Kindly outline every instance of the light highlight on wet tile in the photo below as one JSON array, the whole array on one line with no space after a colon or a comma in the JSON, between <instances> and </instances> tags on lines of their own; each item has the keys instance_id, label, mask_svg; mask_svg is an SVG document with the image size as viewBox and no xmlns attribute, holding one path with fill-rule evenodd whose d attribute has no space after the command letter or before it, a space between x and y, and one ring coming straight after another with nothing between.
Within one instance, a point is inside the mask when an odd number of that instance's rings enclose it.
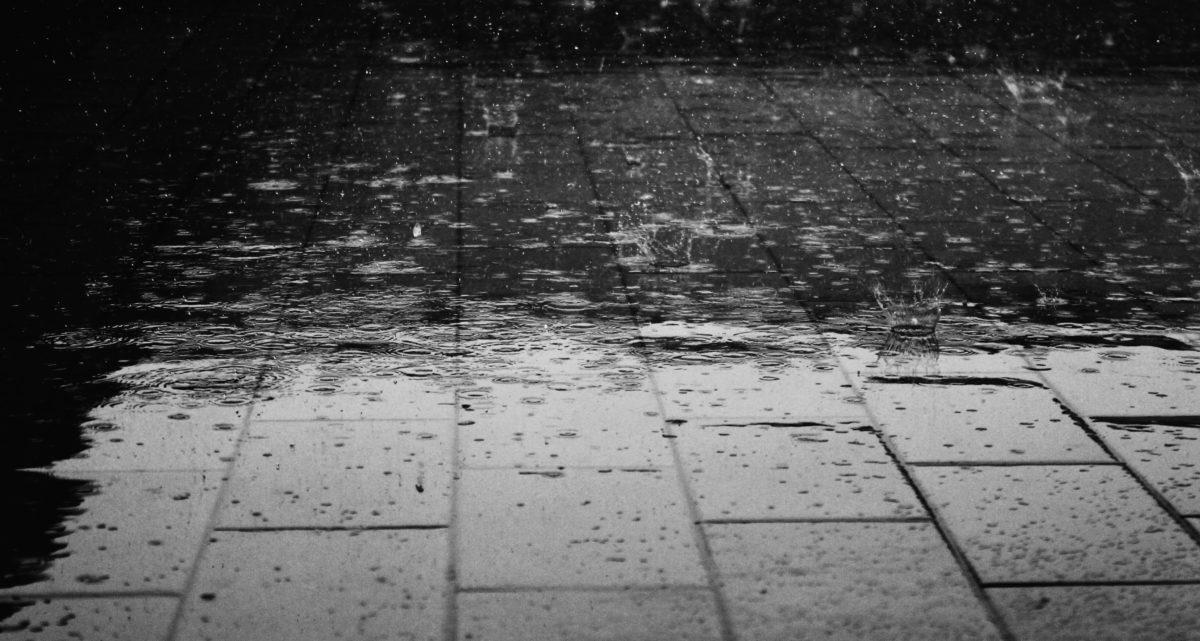
<instances>
[{"instance_id":1,"label":"light highlight on wet tile","mask_svg":"<svg viewBox=\"0 0 1200 641\"><path fill-rule=\"evenodd\" d=\"M556 592L466 593L458 595L459 641L502 641L557 640L622 641L637 639L672 641L716 641L722 638L712 594L705 590L650 590Z\"/></svg>"},{"instance_id":2,"label":"light highlight on wet tile","mask_svg":"<svg viewBox=\"0 0 1200 641\"><path fill-rule=\"evenodd\" d=\"M449 523L453 422L446 421L286 422L252 422L229 482L228 496L218 522L219 527L340 527L443 525Z\"/></svg>"},{"instance_id":3,"label":"light highlight on wet tile","mask_svg":"<svg viewBox=\"0 0 1200 641\"><path fill-rule=\"evenodd\" d=\"M870 523L708 525L706 529L736 634L741 638L767 641L815 638L855 641L872 640L985 639L994 641L1000 638L936 530L928 524Z\"/></svg>"},{"instance_id":4,"label":"light highlight on wet tile","mask_svg":"<svg viewBox=\"0 0 1200 641\"><path fill-rule=\"evenodd\" d=\"M253 639L322 640L342 637L383 641L396 638L430 641L443 639L447 553L446 533L440 529L405 531L329 532L300 531L259 533L219 532L206 550L176 638L181 641L223 641L229 639Z\"/></svg>"},{"instance_id":5,"label":"light highlight on wet tile","mask_svg":"<svg viewBox=\"0 0 1200 641\"><path fill-rule=\"evenodd\" d=\"M467 588L509 586L542 587L556 586L703 585L705 581L683 496L673 470L640 472L569 469L562 472L523 473L513 470L463 470L460 483L458 512L460 585Z\"/></svg>"},{"instance_id":6,"label":"light highlight on wet tile","mask_svg":"<svg viewBox=\"0 0 1200 641\"><path fill-rule=\"evenodd\" d=\"M923 516L916 496L869 426L857 421L831 420L821 423L803 424L731 423L686 423L673 429L702 519L860 518L867 517L889 518Z\"/></svg>"},{"instance_id":7,"label":"light highlight on wet tile","mask_svg":"<svg viewBox=\"0 0 1200 641\"><path fill-rule=\"evenodd\" d=\"M1115 466L1030 466L1026 467L915 468L914 475L985 582L1188 580L1200 580L1200 548L1125 471Z\"/></svg>"}]
</instances>

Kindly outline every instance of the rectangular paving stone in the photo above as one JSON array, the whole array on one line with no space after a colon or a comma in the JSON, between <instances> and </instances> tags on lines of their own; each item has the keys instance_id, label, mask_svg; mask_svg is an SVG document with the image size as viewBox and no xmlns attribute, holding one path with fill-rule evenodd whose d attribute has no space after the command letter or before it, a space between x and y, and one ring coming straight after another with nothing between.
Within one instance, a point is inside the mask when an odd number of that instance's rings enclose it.
<instances>
[{"instance_id":1,"label":"rectangular paving stone","mask_svg":"<svg viewBox=\"0 0 1200 641\"><path fill-rule=\"evenodd\" d=\"M74 457L56 462L52 467L57 471L90 472L99 471L198 470L218 470L227 467L247 412L247 407L230 407L206 404L201 406L140 406L134 403L99 406L89 413L89 420L81 426L90 446Z\"/></svg>"},{"instance_id":2,"label":"rectangular paving stone","mask_svg":"<svg viewBox=\"0 0 1200 641\"><path fill-rule=\"evenodd\" d=\"M1049 350L1032 358L1035 366L1047 368L1042 374L1048 382L1077 408L1089 416L1141 416L1200 415L1200 359L1194 352L1165 350L1154 347L1131 346L1080 350Z\"/></svg>"},{"instance_id":3,"label":"rectangular paving stone","mask_svg":"<svg viewBox=\"0 0 1200 641\"><path fill-rule=\"evenodd\" d=\"M709 525L705 527L735 632L739 638L769 641L814 638L854 641L878 640L977 639L997 640L1001 638L932 524L887 523L770 524Z\"/></svg>"},{"instance_id":4,"label":"rectangular paving stone","mask_svg":"<svg viewBox=\"0 0 1200 641\"><path fill-rule=\"evenodd\" d=\"M912 471L922 489L985 582L1118 581L1200 580L1200 548L1124 470L1116 466L915 467Z\"/></svg>"},{"instance_id":5,"label":"rectangular paving stone","mask_svg":"<svg viewBox=\"0 0 1200 641\"><path fill-rule=\"evenodd\" d=\"M228 483L227 497L218 521L218 527L254 528L259 527L357 527L446 525L449 521L452 476L451 463L454 425L448 421L303 422L258 422L251 424Z\"/></svg>"},{"instance_id":6,"label":"rectangular paving stone","mask_svg":"<svg viewBox=\"0 0 1200 641\"><path fill-rule=\"evenodd\" d=\"M458 515L458 575L461 588L501 587L705 585L705 579L683 493L673 470L637 472L583 468L543 473L524 473L514 470L464 470L460 481Z\"/></svg>"},{"instance_id":7,"label":"rectangular paving stone","mask_svg":"<svg viewBox=\"0 0 1200 641\"><path fill-rule=\"evenodd\" d=\"M447 590L448 547L445 530L412 530L400 531L328 532L304 531L257 533L219 531L206 549L193 590L186 600L184 615L175 638L180 641L219 641L229 639L327 640L332 638L442 640Z\"/></svg>"},{"instance_id":8,"label":"rectangular paving stone","mask_svg":"<svg viewBox=\"0 0 1200 641\"><path fill-rule=\"evenodd\" d=\"M671 466L673 461L668 441L662 435L664 424L657 400L647 377L638 372L619 379L597 375L565 377L536 382L498 381L464 391L460 399L460 452L462 463L469 467L552 468L562 466L601 466L641 468Z\"/></svg>"},{"instance_id":9,"label":"rectangular paving stone","mask_svg":"<svg viewBox=\"0 0 1200 641\"><path fill-rule=\"evenodd\" d=\"M1097 431L1108 445L1153 486L1182 514L1200 516L1200 431L1195 428L1157 424L1151 419L1141 424L1096 423Z\"/></svg>"},{"instance_id":10,"label":"rectangular paving stone","mask_svg":"<svg viewBox=\"0 0 1200 641\"><path fill-rule=\"evenodd\" d=\"M16 609L14 613L0 620L0 639L42 640L73 639L92 641L165 641L179 601L173 597L127 597L123 598L26 599L0 600L0 610Z\"/></svg>"},{"instance_id":11,"label":"rectangular paving stone","mask_svg":"<svg viewBox=\"0 0 1200 641\"><path fill-rule=\"evenodd\" d=\"M863 386L863 394L882 431L888 435L907 462L1112 462L1102 449L1056 400L1052 392L1027 378L985 375L959 375L914 383L904 380L868 380Z\"/></svg>"},{"instance_id":12,"label":"rectangular paving stone","mask_svg":"<svg viewBox=\"0 0 1200 641\"><path fill-rule=\"evenodd\" d=\"M917 498L869 425L860 420L835 419L791 424L690 422L673 429L681 456L702 519L766 520L775 519L900 518L925 516Z\"/></svg>"},{"instance_id":13,"label":"rectangular paving stone","mask_svg":"<svg viewBox=\"0 0 1200 641\"><path fill-rule=\"evenodd\" d=\"M711 593L707 589L673 590L650 590L596 591L539 591L496 593L463 593L458 596L458 640L463 641L521 641L561 639L565 640L624 641L631 639L650 639L666 641L716 641L722 638L717 613Z\"/></svg>"},{"instance_id":14,"label":"rectangular paving stone","mask_svg":"<svg viewBox=\"0 0 1200 641\"><path fill-rule=\"evenodd\" d=\"M0 590L0 594L43 594L178 591L184 587L213 510L221 474L213 472L150 472L146 473L117 473L71 474L68 478L90 481L92 493L83 496L77 513L64 518L62 533L55 537L55 544L62 546L37 582Z\"/></svg>"},{"instance_id":15,"label":"rectangular paving stone","mask_svg":"<svg viewBox=\"0 0 1200 641\"><path fill-rule=\"evenodd\" d=\"M295 420L300 421L328 420L343 421L365 420L453 418L453 392L434 377L386 376L379 377L347 376L332 372L323 372L313 364L298 367L295 379L288 381L286 388L272 391L263 399L256 403L252 418L259 421Z\"/></svg>"},{"instance_id":16,"label":"rectangular paving stone","mask_svg":"<svg viewBox=\"0 0 1200 641\"><path fill-rule=\"evenodd\" d=\"M853 391L837 366L806 360L781 358L768 364L753 363L656 365L652 371L663 399L666 415L669 420L685 420L697 418L745 418L790 421L826 416L846 417L862 413L862 408L853 401Z\"/></svg>"},{"instance_id":17,"label":"rectangular paving stone","mask_svg":"<svg viewBox=\"0 0 1200 641\"><path fill-rule=\"evenodd\" d=\"M1135 641L1190 640L1200 636L1200 585L1129 585L1125 586L1072 586L988 589L988 593L1018 641L1040 641L1046 639L1061 641Z\"/></svg>"}]
</instances>

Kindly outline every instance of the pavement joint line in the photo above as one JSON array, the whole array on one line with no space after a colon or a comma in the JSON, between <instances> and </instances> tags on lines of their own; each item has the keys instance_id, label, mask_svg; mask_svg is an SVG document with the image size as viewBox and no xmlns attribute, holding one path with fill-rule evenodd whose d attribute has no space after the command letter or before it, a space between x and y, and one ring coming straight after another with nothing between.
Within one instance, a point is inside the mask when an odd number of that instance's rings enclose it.
<instances>
[{"instance_id":1,"label":"pavement joint line","mask_svg":"<svg viewBox=\"0 0 1200 641\"><path fill-rule=\"evenodd\" d=\"M691 532L710 593L712 594L722 641L734 641L738 639L733 623L728 602L723 590L718 567L706 533L700 524L701 516L698 500L691 486L677 439L671 438L668 442L676 473L676 481L684 499L689 519L692 523ZM670 425L666 420L667 415L662 392L658 384L657 377L652 370L648 375L650 389L654 395L660 418L664 429L669 429ZM658 81L662 82L661 74Z\"/></svg>"},{"instance_id":2,"label":"pavement joint line","mask_svg":"<svg viewBox=\"0 0 1200 641\"><path fill-rule=\"evenodd\" d=\"M451 480L449 490L449 509L446 540L446 558L441 593L444 606L442 625L442 636L447 641L459 641L459 612L457 594L460 587L459 572L460 521L460 489L463 469L461 448L463 424L461 386L456 386L452 391L451 421L452 425L449 467ZM460 351L462 346L463 272L464 263L463 252L464 232L462 226L464 215L464 187L460 180L454 188L454 213L457 224L455 234L455 268L453 294L455 300L454 347ZM454 157L456 177L464 178L465 163L464 152L466 132L466 110L467 88L463 68L459 67L453 71L454 84L457 88ZM455 28L455 40L462 40L461 29ZM463 0L455 0L456 8L461 14Z\"/></svg>"},{"instance_id":3,"label":"pavement joint line","mask_svg":"<svg viewBox=\"0 0 1200 641\"><path fill-rule=\"evenodd\" d=\"M223 504L231 491L231 482L241 451L242 445L249 436L250 428L260 392L269 368L268 362L260 366L252 391L252 397L257 399L246 405L246 412L221 482L198 549L195 553L181 593L181 598L172 616L165 639L169 641L176 639L187 610L187 597L194 589L199 577L202 562L207 552L212 534L216 530ZM270 49L265 62L256 77L261 78L268 74L272 68L280 64L280 53L289 36L294 36L297 26L300 22L303 9L298 7ZM329 181L326 175L317 202L317 207L311 215L304 242L296 253L298 260L303 261L309 235L324 203L324 194L328 188ZM243 95L239 105L232 110L236 113L244 110L251 96L261 90L261 82ZM209 161L217 158L222 146L233 132L227 132L209 152ZM176 208L183 209L182 203L190 198L195 182L194 177L189 186L179 198ZM285 301L293 297L285 292ZM343 138L339 137L338 145L342 144ZM315 19L320 20L319 14Z\"/></svg>"},{"instance_id":4,"label":"pavement joint line","mask_svg":"<svg viewBox=\"0 0 1200 641\"><path fill-rule=\"evenodd\" d=\"M432 530L449 529L449 524L401 524L398 525L332 526L307 526L303 525L287 526L220 526L213 528L212 532L268 533L283 532L352 532L385 531Z\"/></svg>"},{"instance_id":5,"label":"pavement joint line","mask_svg":"<svg viewBox=\"0 0 1200 641\"><path fill-rule=\"evenodd\" d=\"M1081 151L1077 147L1068 144L1031 122L1022 114L1020 110L997 98L980 90L978 86L965 79L961 79L962 83L976 93L1011 113L1023 123L1068 152L1120 182L1143 198L1150 200L1166 208L1167 204L1156 196L1148 195L1122 175L1096 162L1092 156ZM1129 117L1124 112L1115 106L1100 99L1101 103L1108 108L1124 117ZM1139 123L1163 136L1168 135L1148 123ZM1123 147L1118 146L1106 146L1101 150ZM1088 100L1096 100L1088 90ZM1141 149L1145 147L1137 146L1132 148ZM1083 88L1075 91L1085 91Z\"/></svg>"},{"instance_id":6,"label":"pavement joint line","mask_svg":"<svg viewBox=\"0 0 1200 641\"><path fill-rule=\"evenodd\" d=\"M633 592L655 593L688 592L707 592L711 589L707 586L691 584L639 585L621 585L617 586L582 584L544 585L532 584L528 586L519 585L481 586L460 588L456 593L460 595L471 594L502 594L525 593L558 592L615 593L623 594Z\"/></svg>"},{"instance_id":7,"label":"pavement joint line","mask_svg":"<svg viewBox=\"0 0 1200 641\"><path fill-rule=\"evenodd\" d=\"M815 517L773 518L769 517L759 518L722 518L702 519L695 522L701 525L744 525L767 524L812 524L867 523L932 523L932 517L893 517L882 516L878 517Z\"/></svg>"},{"instance_id":8,"label":"pavement joint line","mask_svg":"<svg viewBox=\"0 0 1200 641\"><path fill-rule=\"evenodd\" d=\"M569 110L567 113L573 134L576 150L582 160L584 172L593 197L591 205L598 219L602 221L610 239L607 244L614 258L620 257L617 243L611 239L616 230L616 213L605 204L594 168L593 160L588 153L588 146L580 131L577 110ZM637 304L631 291L630 278L631 273L628 267L617 262L614 268L619 278L621 290L625 298L625 303L636 326L640 324Z\"/></svg>"},{"instance_id":9,"label":"pavement joint line","mask_svg":"<svg viewBox=\"0 0 1200 641\"><path fill-rule=\"evenodd\" d=\"M998 460L996 461L911 461L906 464L912 467L930 468L943 467L1043 467L1120 466L1120 462L1114 460L1100 461L1079 460L1079 461L1066 460L1022 461L1016 460L1010 461Z\"/></svg>"},{"instance_id":10,"label":"pavement joint line","mask_svg":"<svg viewBox=\"0 0 1200 641\"><path fill-rule=\"evenodd\" d=\"M1148 195L1121 175L1096 162L1092 157L1067 144L1033 124L1018 111L1000 99L984 92L976 85L965 79L959 77L960 83L1010 113L1028 128L1035 131L1043 137L1052 141L1059 147L1120 182L1140 197L1169 209L1166 203L1158 198ZM1010 201L1018 205L1041 225L1097 267L1104 268L1104 262L1046 222L1034 209L1035 202L1019 201L1003 192L993 178L978 168L977 163L970 163L972 170L990 184ZM1123 289L1140 305L1153 309L1154 299L1145 292L1136 289L1128 282L1117 283ZM944 150L959 158L948 145L943 145ZM1121 111L1106 102L1106 106L1118 113ZM1157 316L1163 319L1163 313L1153 312ZM891 104L887 96L882 96ZM914 120L913 125L920 127ZM1075 202L1069 200L1061 202Z\"/></svg>"},{"instance_id":11,"label":"pavement joint line","mask_svg":"<svg viewBox=\"0 0 1200 641\"><path fill-rule=\"evenodd\" d=\"M935 258L907 229L900 219L890 210L867 188L867 184L846 165L841 155L835 152L839 148L832 145L815 133L810 132L806 137L814 142L820 147L827 157L834 161L845 175L854 182L860 192L878 209L884 213L908 245L923 254L927 264L934 266L948 282L952 284L962 295L966 291L961 287L946 268L933 258ZM804 125L805 121L792 105L779 100L779 95L770 79L759 72L752 75L765 90L773 103L782 105L783 109L794 119ZM878 95L878 89L872 86L862 76L856 76ZM928 137L932 138L928 131L923 128L919 129ZM891 102L887 101L888 105L895 109Z\"/></svg>"},{"instance_id":12,"label":"pavement joint line","mask_svg":"<svg viewBox=\"0 0 1200 641\"><path fill-rule=\"evenodd\" d=\"M1036 581L1014 582L990 582L982 584L985 589L1053 588L1060 587L1066 588L1073 587L1117 587L1158 586L1200 586L1200 578L1196 579L1169 579L1157 580L1151 579L1141 580L1081 581Z\"/></svg>"},{"instance_id":13,"label":"pavement joint line","mask_svg":"<svg viewBox=\"0 0 1200 641\"><path fill-rule=\"evenodd\" d=\"M965 550L915 477L910 466L903 458L891 438L879 428L880 422L869 405L863 404L863 410L873 428L874 433L904 480L912 489L925 513L929 515L930 521L958 566L968 585L1003 641L1017 641L1017 637L1009 627L998 606L984 589L982 578L967 556ZM839 368L847 382L853 383L853 379L843 359L837 359Z\"/></svg>"},{"instance_id":14,"label":"pavement joint line","mask_svg":"<svg viewBox=\"0 0 1200 641\"><path fill-rule=\"evenodd\" d=\"M672 92L663 75L661 66L655 66L655 77L664 94L670 97L671 103L676 115L690 134L693 141L703 153L705 158L713 162L712 170L716 172L716 178L727 199L734 205L744 222L751 224L755 222L747 207L733 190L733 186L717 165L716 160L705 142L705 134L700 133L687 113L680 104L677 93ZM760 232L756 232L756 246L759 251L764 253L776 272L780 274L789 286L794 285L780 258L767 243L767 238ZM772 274L770 269L761 271Z\"/></svg>"}]
</instances>

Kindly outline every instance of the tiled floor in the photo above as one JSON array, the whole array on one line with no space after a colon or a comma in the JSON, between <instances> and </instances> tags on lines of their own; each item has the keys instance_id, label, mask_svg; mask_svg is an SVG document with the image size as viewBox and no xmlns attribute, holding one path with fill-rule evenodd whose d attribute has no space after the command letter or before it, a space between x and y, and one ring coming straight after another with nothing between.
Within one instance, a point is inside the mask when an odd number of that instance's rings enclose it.
<instances>
[{"instance_id":1,"label":"tiled floor","mask_svg":"<svg viewBox=\"0 0 1200 641\"><path fill-rule=\"evenodd\" d=\"M1200 158L1200 75L1191 67L1077 73L1038 102L1017 102L991 68L802 58L744 64L735 57L486 60L422 35L420 20L372 2L348 10L312 1L284 11L251 6L185 16L166 34L104 33L110 38L163 38L162 51L91 87L95 100L60 100L10 137L42 143L42 163L15 172L23 187L4 199L22 238L5 257L19 328L14 402L29 420L15 423L14 542L0 589L0 638L185 639L932 639L1194 639L1200 594L1198 212L1186 164ZM937 335L890 335L875 293L900 296L913 279L947 288Z\"/></svg>"}]
</instances>

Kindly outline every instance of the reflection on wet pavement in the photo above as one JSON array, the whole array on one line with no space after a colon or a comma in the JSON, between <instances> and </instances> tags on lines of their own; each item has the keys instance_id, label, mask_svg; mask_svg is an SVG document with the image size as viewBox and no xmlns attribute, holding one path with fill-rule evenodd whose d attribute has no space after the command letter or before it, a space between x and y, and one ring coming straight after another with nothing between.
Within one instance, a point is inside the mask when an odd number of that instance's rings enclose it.
<instances>
[{"instance_id":1,"label":"reflection on wet pavement","mask_svg":"<svg viewBox=\"0 0 1200 641\"><path fill-rule=\"evenodd\" d=\"M1011 68L970 42L952 62L929 48L898 57L781 45L798 15L777 2L621 3L566 0L528 5L531 17L459 3L479 21L447 26L430 6L377 3L171 10L160 34L114 19L88 44L128 75L73 66L61 72L72 92L46 102L31 83L26 100L42 109L7 130L17 149L42 147L34 163L4 162L15 189L2 199L13 220L3 263L10 287L3 459L10 527L0 566L0 638L632 638L1032 639L1133 637L1132 620L1151 638L1184 638L1199 591L1200 283L1196 250L1199 79L1193 66L1128 70L1073 57L1050 69ZM842 37L884 18L857 15L840 22ZM135 62L117 54L123 42L157 54Z\"/></svg>"}]
</instances>

